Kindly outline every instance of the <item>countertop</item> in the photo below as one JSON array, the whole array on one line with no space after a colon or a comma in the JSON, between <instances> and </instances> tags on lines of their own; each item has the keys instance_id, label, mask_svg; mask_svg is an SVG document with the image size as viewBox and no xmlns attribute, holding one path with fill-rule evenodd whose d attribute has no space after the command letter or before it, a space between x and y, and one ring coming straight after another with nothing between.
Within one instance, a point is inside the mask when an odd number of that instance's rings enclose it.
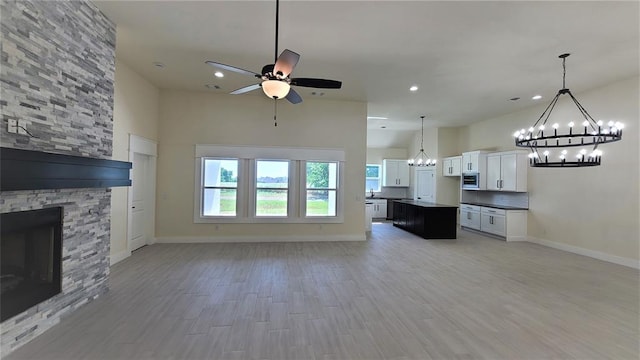
<instances>
[{"instance_id":1,"label":"countertop","mask_svg":"<svg viewBox=\"0 0 640 360\"><path fill-rule=\"evenodd\" d=\"M461 203L461 206L465 204L479 206L488 207L505 210L528 210L528 208L519 207L511 206L497 205L481 203L471 202L463 202L465 203Z\"/></svg>"},{"instance_id":2,"label":"countertop","mask_svg":"<svg viewBox=\"0 0 640 360\"><path fill-rule=\"evenodd\" d=\"M458 206L447 205L428 202L421 201L407 200L394 200L397 202L416 206L432 208L458 208Z\"/></svg>"},{"instance_id":3,"label":"countertop","mask_svg":"<svg viewBox=\"0 0 640 360\"><path fill-rule=\"evenodd\" d=\"M365 200L411 200L408 198L390 197L385 197L379 196L381 197L375 196L377 197L366 197Z\"/></svg>"}]
</instances>

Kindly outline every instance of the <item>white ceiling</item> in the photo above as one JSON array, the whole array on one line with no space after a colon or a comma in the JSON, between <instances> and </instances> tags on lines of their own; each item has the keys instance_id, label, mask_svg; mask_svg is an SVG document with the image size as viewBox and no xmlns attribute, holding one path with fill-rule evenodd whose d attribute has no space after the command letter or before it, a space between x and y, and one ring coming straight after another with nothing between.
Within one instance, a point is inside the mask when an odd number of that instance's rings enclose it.
<instances>
[{"instance_id":1,"label":"white ceiling","mask_svg":"<svg viewBox=\"0 0 640 360\"><path fill-rule=\"evenodd\" d=\"M561 61L556 57L563 52L573 53L567 60L567 86L576 93L639 74L639 3L600 1L577 2L517 1L410 1L284 1L280 2L280 28L279 51L288 48L301 54L301 59L293 73L294 77L319 77L344 81L341 90L322 90L323 97L310 95L315 89L296 87L303 99L324 98L362 101L367 103L368 115L389 118L385 120L368 120L368 147L406 147L412 132L420 128L419 114L426 114L425 127L462 125L512 112L537 104L530 98L537 93L543 95L541 102L548 102L561 86ZM117 56L158 87L225 93L256 82L252 77L229 72L221 80L213 76L215 69L204 62L211 60L259 72L263 65L274 62L275 1L237 1L95 1L98 7L117 24ZM208 90L204 84L218 84L221 90ZM420 89L414 94L407 89L415 83ZM156 61L165 63L163 70L153 66ZM265 96L258 90L244 96ZM515 96L521 97L520 101L508 101Z\"/></svg>"}]
</instances>

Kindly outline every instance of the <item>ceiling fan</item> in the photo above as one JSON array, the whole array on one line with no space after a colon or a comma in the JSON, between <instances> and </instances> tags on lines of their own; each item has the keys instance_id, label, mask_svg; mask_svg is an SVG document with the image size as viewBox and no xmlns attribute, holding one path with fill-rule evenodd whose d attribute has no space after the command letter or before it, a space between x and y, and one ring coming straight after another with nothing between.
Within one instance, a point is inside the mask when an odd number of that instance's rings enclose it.
<instances>
[{"instance_id":1,"label":"ceiling fan","mask_svg":"<svg viewBox=\"0 0 640 360\"><path fill-rule=\"evenodd\" d=\"M218 68L238 73L253 76L262 80L260 83L251 85L233 91L229 94L243 94L261 88L267 96L276 100L286 98L290 103L297 104L302 102L302 98L290 85L296 86L329 89L341 89L342 81L314 78L290 78L292 72L299 60L300 55L286 48L278 57L278 33L279 11L279 0L276 0L275 49L274 64L268 64L263 67L261 73L258 73L240 68L212 61L206 61L206 63Z\"/></svg>"}]
</instances>

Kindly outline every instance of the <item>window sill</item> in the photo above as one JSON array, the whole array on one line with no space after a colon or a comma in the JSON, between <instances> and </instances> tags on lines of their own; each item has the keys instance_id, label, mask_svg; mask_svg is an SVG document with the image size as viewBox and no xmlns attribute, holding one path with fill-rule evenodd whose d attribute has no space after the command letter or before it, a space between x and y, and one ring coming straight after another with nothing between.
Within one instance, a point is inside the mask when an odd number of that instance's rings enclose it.
<instances>
[{"instance_id":1,"label":"window sill","mask_svg":"<svg viewBox=\"0 0 640 360\"><path fill-rule=\"evenodd\" d=\"M252 223L259 224L317 224L340 223L344 223L344 218L337 216L335 217L319 217L297 218L283 218L272 217L248 218L226 217L199 217L194 219L194 223L202 223L225 224L223 223L231 224L235 223L240 224L248 224Z\"/></svg>"}]
</instances>

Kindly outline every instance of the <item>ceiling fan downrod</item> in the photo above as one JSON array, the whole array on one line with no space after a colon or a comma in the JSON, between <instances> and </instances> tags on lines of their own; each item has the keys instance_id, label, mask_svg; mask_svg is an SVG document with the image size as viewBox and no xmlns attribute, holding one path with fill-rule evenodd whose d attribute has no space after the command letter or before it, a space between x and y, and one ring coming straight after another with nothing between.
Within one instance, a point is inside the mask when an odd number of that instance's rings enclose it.
<instances>
[{"instance_id":1,"label":"ceiling fan downrod","mask_svg":"<svg viewBox=\"0 0 640 360\"><path fill-rule=\"evenodd\" d=\"M275 47L274 60L274 64L277 62L278 58L278 40L279 20L279 0L276 0L276 12L275 31Z\"/></svg>"}]
</instances>

